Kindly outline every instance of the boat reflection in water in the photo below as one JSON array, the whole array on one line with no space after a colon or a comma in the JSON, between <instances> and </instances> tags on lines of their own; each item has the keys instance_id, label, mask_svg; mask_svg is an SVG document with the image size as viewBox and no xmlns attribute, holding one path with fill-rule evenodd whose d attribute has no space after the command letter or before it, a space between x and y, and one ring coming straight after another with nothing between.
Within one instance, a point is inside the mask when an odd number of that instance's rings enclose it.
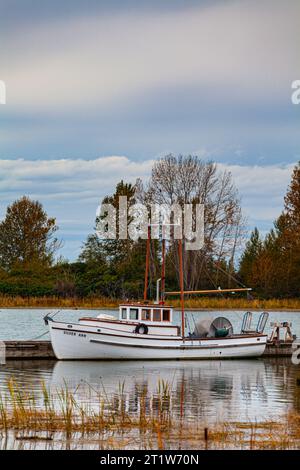
<instances>
[{"instance_id":1,"label":"boat reflection in water","mask_svg":"<svg viewBox=\"0 0 300 470\"><path fill-rule=\"evenodd\" d=\"M287 411L287 407L293 403L292 373L284 374L281 367L274 368L272 361L260 360L243 360L209 361L187 361L183 364L179 362L165 362L147 361L143 363L125 362L96 362L82 361L70 362L58 361L54 367L50 386L55 389L65 385L76 394L78 400L90 406L98 406L100 393L118 408L120 400L128 413L138 413L142 402L145 408L154 411L158 405L159 389L167 385L168 391L164 404L164 409L172 412L172 416L183 417L187 419L200 419L204 422L216 422L217 419L246 421L274 416Z\"/></svg>"}]
</instances>

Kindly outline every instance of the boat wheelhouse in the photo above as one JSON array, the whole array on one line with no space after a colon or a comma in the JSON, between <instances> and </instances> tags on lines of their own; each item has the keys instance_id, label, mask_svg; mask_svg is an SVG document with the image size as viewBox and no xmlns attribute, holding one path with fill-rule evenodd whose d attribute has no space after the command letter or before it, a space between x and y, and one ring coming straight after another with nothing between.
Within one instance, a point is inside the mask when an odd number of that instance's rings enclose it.
<instances>
[{"instance_id":1,"label":"boat wheelhouse","mask_svg":"<svg viewBox=\"0 0 300 470\"><path fill-rule=\"evenodd\" d=\"M81 325L94 326L100 325L111 330L121 330L132 333L139 334L162 335L178 336L180 333L180 327L173 324L173 308L168 305L137 303L124 303L119 306L119 317L117 318L111 315L101 314L97 317L86 317L80 318L79 322Z\"/></svg>"}]
</instances>

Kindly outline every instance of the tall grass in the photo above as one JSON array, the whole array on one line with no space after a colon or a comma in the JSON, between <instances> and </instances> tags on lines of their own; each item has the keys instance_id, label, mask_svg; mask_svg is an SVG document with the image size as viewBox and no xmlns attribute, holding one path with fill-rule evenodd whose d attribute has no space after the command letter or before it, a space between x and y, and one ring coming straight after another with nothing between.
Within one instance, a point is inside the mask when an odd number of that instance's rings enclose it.
<instances>
[{"instance_id":1,"label":"tall grass","mask_svg":"<svg viewBox=\"0 0 300 470\"><path fill-rule=\"evenodd\" d=\"M245 298L229 297L212 297L192 298L192 297L185 300L185 304L186 308L197 309L219 309L224 310L228 309L257 310L300 310L300 299L257 299L249 300ZM177 300L171 302L173 306L179 308L180 302Z\"/></svg>"},{"instance_id":2,"label":"tall grass","mask_svg":"<svg viewBox=\"0 0 300 470\"><path fill-rule=\"evenodd\" d=\"M14 296L0 295L0 308L42 308L46 307L61 308L114 308L118 306L119 302L120 301L104 297L96 297L80 298L74 297L64 298L57 296L26 297Z\"/></svg>"},{"instance_id":3,"label":"tall grass","mask_svg":"<svg viewBox=\"0 0 300 470\"><path fill-rule=\"evenodd\" d=\"M79 308L97 309L102 308L117 308L123 300L103 297L93 297L79 298L75 297L63 298L56 296L28 297L0 295L0 308ZM202 310L200 309L223 309L274 310L300 310L300 299L257 299L249 300L245 298L233 297L191 297L186 299L185 304L186 308ZM180 308L180 302L178 298L169 301L175 308Z\"/></svg>"},{"instance_id":4,"label":"tall grass","mask_svg":"<svg viewBox=\"0 0 300 470\"><path fill-rule=\"evenodd\" d=\"M80 403L76 398L77 389L71 393L66 384L54 392L49 390L43 382L35 393L20 387L12 377L7 382L7 391L0 394L0 433L4 442L8 435L13 432L16 440L55 440L56 436L61 441L71 443L79 440L89 446L91 442L101 444L101 448L147 448L151 449L178 448L211 449L294 449L300 446L300 415L291 413L277 421L250 422L217 422L209 428L203 422L180 419L173 413L170 404L172 391L169 383L159 380L156 392L150 398L145 387L138 391L139 397L139 410L135 413L127 412L124 384L120 384L117 396L109 397L105 391L99 392L91 387L90 391L97 394L97 407ZM153 405L149 407L149 399Z\"/></svg>"}]
</instances>

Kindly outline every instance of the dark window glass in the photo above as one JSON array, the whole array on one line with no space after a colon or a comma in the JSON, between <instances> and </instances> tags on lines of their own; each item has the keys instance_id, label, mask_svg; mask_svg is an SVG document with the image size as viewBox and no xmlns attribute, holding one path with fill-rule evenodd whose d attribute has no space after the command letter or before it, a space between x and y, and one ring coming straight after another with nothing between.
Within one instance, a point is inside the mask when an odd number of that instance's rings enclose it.
<instances>
[{"instance_id":1,"label":"dark window glass","mask_svg":"<svg viewBox=\"0 0 300 470\"><path fill-rule=\"evenodd\" d=\"M138 320L138 309L131 308L130 311L130 319L133 320Z\"/></svg>"},{"instance_id":2,"label":"dark window glass","mask_svg":"<svg viewBox=\"0 0 300 470\"><path fill-rule=\"evenodd\" d=\"M163 310L163 321L170 321L170 310Z\"/></svg>"}]
</instances>

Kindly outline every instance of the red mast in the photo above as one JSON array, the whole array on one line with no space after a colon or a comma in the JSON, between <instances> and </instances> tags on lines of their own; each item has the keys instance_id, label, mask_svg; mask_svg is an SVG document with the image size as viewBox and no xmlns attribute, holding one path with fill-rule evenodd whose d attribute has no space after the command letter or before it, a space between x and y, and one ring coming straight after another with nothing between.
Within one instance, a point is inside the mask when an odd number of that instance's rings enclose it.
<instances>
[{"instance_id":1,"label":"red mast","mask_svg":"<svg viewBox=\"0 0 300 470\"><path fill-rule=\"evenodd\" d=\"M145 271L144 290L144 301L148 300L147 299L148 283L149 264L150 250L151 228L149 224L148 229L147 243L146 252L146 262Z\"/></svg>"},{"instance_id":2,"label":"red mast","mask_svg":"<svg viewBox=\"0 0 300 470\"><path fill-rule=\"evenodd\" d=\"M183 267L183 258L182 245L182 241L181 238L178 242L179 265L179 269L180 287L181 308L181 330L182 336L184 339L185 333L185 324L184 303L184 288Z\"/></svg>"},{"instance_id":3,"label":"red mast","mask_svg":"<svg viewBox=\"0 0 300 470\"><path fill-rule=\"evenodd\" d=\"M161 276L161 302L164 303L165 293L165 240L166 239L162 238L162 257ZM163 232L162 237L164 237L164 233Z\"/></svg>"}]
</instances>

